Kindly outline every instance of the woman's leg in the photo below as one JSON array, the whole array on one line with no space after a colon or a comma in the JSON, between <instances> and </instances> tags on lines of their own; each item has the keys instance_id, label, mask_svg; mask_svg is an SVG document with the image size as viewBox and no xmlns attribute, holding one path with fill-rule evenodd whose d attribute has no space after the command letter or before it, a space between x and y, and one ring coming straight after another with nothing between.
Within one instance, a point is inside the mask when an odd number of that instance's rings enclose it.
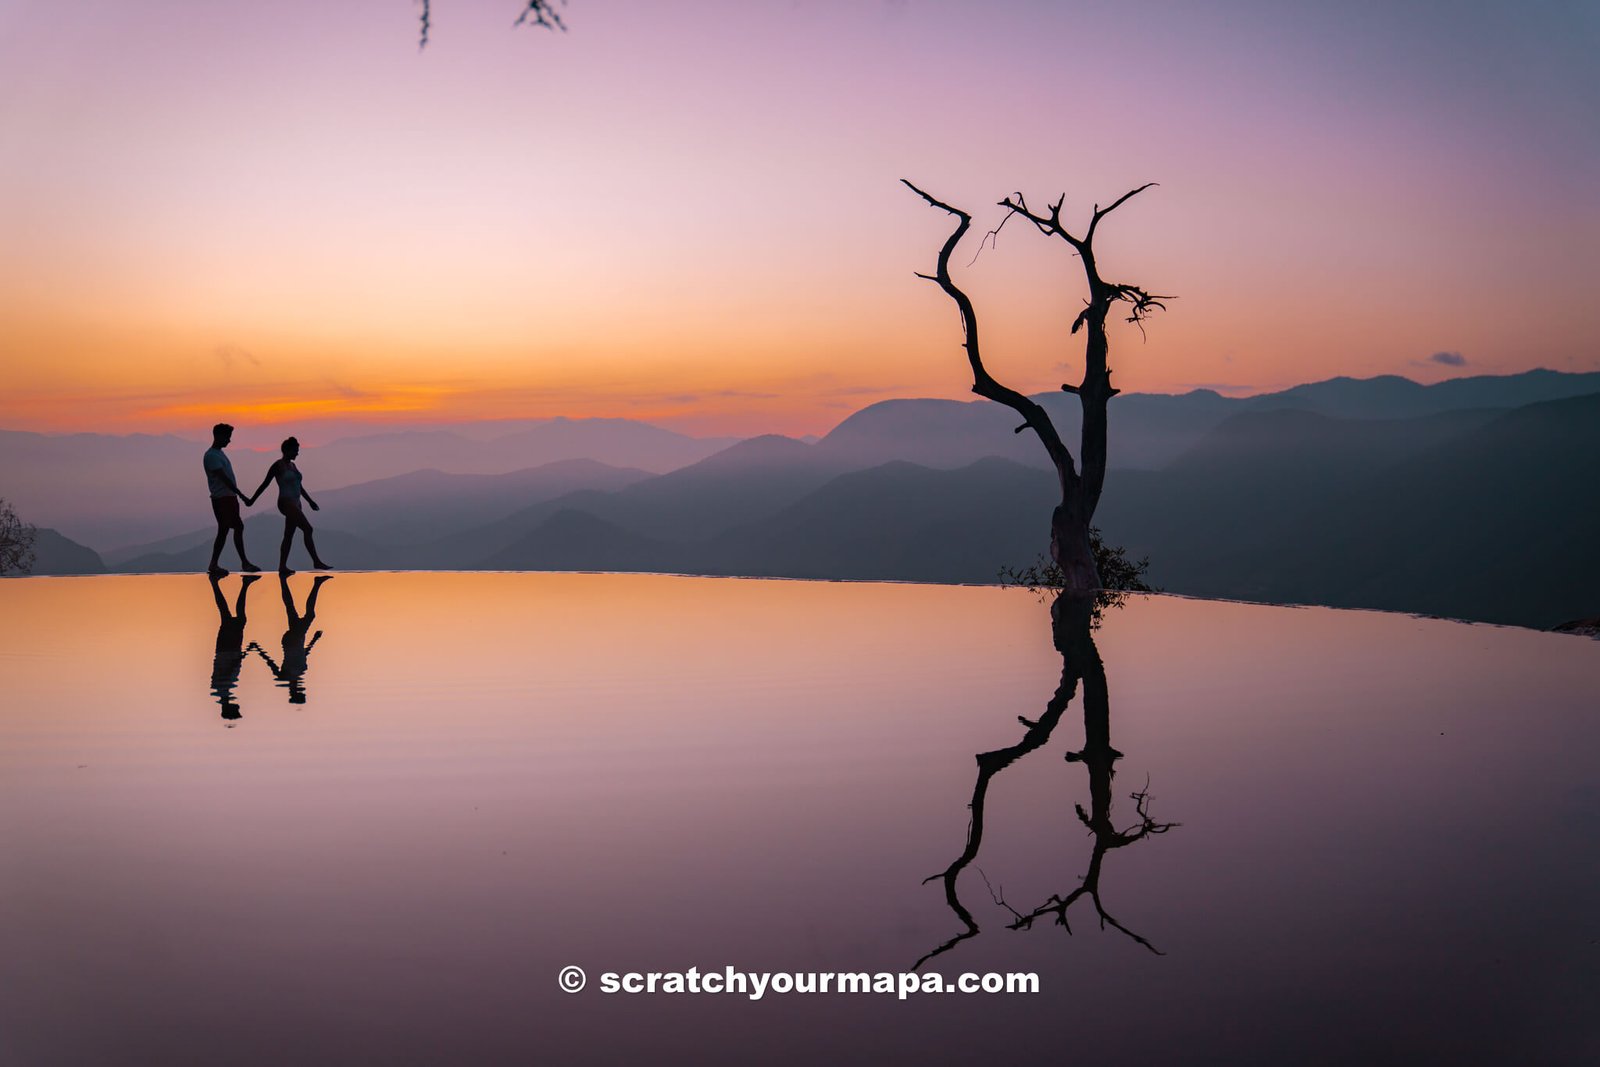
<instances>
[{"instance_id":1,"label":"woman's leg","mask_svg":"<svg viewBox=\"0 0 1600 1067\"><path fill-rule=\"evenodd\" d=\"M319 556L314 540L314 532L310 523L302 516L302 522L303 536L306 547L313 560L314 568L324 570L331 568Z\"/></svg>"},{"instance_id":2,"label":"woman's leg","mask_svg":"<svg viewBox=\"0 0 1600 1067\"><path fill-rule=\"evenodd\" d=\"M294 510L294 519L296 523L303 532L303 539L307 550L312 559L316 569L325 570L331 568L320 557L316 548L314 538L314 529L306 516L302 507L296 506Z\"/></svg>"},{"instance_id":3,"label":"woman's leg","mask_svg":"<svg viewBox=\"0 0 1600 1067\"><path fill-rule=\"evenodd\" d=\"M286 575L294 573L288 564L288 558L296 525L295 515L288 508L279 508L283 511L285 518L285 526L280 548L280 557L279 574Z\"/></svg>"},{"instance_id":4,"label":"woman's leg","mask_svg":"<svg viewBox=\"0 0 1600 1067\"><path fill-rule=\"evenodd\" d=\"M288 546L292 536L294 528L298 527L301 531L306 548L312 559L316 569L330 569L329 565L322 560L316 549L314 538L314 529L300 506L293 505L285 514L289 524L286 528L285 536L284 559L287 559Z\"/></svg>"}]
</instances>

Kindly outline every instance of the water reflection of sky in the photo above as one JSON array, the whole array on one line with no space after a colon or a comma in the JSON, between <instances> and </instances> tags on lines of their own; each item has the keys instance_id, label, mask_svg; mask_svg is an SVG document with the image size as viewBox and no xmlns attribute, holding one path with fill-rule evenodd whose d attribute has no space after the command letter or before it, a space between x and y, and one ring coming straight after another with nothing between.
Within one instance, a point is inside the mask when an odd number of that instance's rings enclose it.
<instances>
[{"instance_id":1,"label":"water reflection of sky","mask_svg":"<svg viewBox=\"0 0 1600 1067\"><path fill-rule=\"evenodd\" d=\"M1097 1056L1102 1062L1578 1061L1600 1038L1590 1007L1600 983L1600 785L1596 779L1600 642L1378 614L1134 598L1092 635L1107 682L1113 826L1137 825L1135 791L1175 830L1107 853L1098 877L1107 911L1166 953L1157 957L1075 904L1070 935L1047 918L1018 931L990 889L1023 910L1079 887L1096 848L1088 761L1081 690L1046 739L989 780L982 851L959 876L959 896L982 929L927 965L942 972L1039 971L1038 997L774 998L564 995L554 977L569 962L597 972L702 968L899 971L964 929L936 880L966 844L977 756L1019 744L1062 685L1064 668L1047 606L1023 592L988 589L591 575L341 575L323 587L309 623L310 576L256 582L248 601L236 684L237 720L218 717L219 609L204 577L11 580L1 585L0 870L0 1062L528 1061L599 1062L693 1048L698 1061L877 1059L895 1051L930 1062ZM323 634L288 681L281 652ZM241 590L231 577L219 589L230 614Z\"/></svg>"}]
</instances>

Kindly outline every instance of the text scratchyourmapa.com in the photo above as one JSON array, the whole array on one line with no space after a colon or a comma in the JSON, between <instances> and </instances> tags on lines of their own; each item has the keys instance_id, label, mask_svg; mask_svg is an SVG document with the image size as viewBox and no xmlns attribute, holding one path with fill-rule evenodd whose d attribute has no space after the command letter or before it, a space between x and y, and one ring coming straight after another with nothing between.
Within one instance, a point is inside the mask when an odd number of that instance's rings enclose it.
<instances>
[{"instance_id":1,"label":"text scratchyourmapa.com","mask_svg":"<svg viewBox=\"0 0 1600 1067\"><path fill-rule=\"evenodd\" d=\"M1038 994L1040 981L1036 972L964 973L951 979L937 973L895 972L749 972L729 966L721 969L653 972L603 972L598 979L599 990L604 994L739 995L758 1001L770 993L778 995L843 994L892 995L903 1001L913 995L946 994ZM569 993L580 992L587 984L587 975L580 967L568 966L558 976L559 987Z\"/></svg>"}]
</instances>

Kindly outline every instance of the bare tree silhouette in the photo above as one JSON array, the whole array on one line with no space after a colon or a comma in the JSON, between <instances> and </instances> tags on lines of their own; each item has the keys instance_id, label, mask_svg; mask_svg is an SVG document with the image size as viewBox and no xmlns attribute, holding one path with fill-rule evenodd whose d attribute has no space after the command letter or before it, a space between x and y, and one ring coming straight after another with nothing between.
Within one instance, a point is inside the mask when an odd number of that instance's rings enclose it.
<instances>
[{"instance_id":1,"label":"bare tree silhouette","mask_svg":"<svg viewBox=\"0 0 1600 1067\"><path fill-rule=\"evenodd\" d=\"M25 574L31 571L34 560L33 547L37 532L36 528L20 519L9 502L0 497L0 575L9 574L15 572Z\"/></svg>"},{"instance_id":2,"label":"bare tree silhouette","mask_svg":"<svg viewBox=\"0 0 1600 1067\"><path fill-rule=\"evenodd\" d=\"M965 929L918 959L915 969L980 933L980 925L959 897L958 878L977 858L983 839L987 791L993 778L1025 755L1045 745L1082 684L1085 739L1082 750L1066 754L1067 762L1082 763L1089 772L1090 808L1075 805L1077 816L1094 838L1089 865L1079 887L1064 895L1054 894L1027 913L1012 907L985 875L984 880L994 903L1010 913L1009 930L1029 929L1037 919L1050 915L1070 933L1067 912L1081 897L1089 896L1103 928L1109 925L1156 954L1161 954L1149 940L1129 929L1108 913L1101 898L1100 881L1107 853L1167 831L1180 824L1157 822L1149 816L1149 788L1133 793L1137 822L1121 831L1112 822L1114 762L1123 756L1110 745L1109 693L1104 667L1092 634L1100 611L1095 598L1062 596L1051 605L1053 641L1062 658L1062 675L1058 686L1037 722L1018 716L1026 731L1016 745L977 755L978 772L970 805L970 819L964 851L943 871L925 881L942 881L947 902Z\"/></svg>"},{"instance_id":3,"label":"bare tree silhouette","mask_svg":"<svg viewBox=\"0 0 1600 1067\"><path fill-rule=\"evenodd\" d=\"M1140 326L1151 312L1164 309L1170 297L1153 294L1138 286L1106 281L1099 273L1092 245L1100 222L1128 200L1155 184L1151 182L1122 195L1103 210L1096 204L1083 238L1073 235L1061 221L1064 194L1042 216L1031 211L1020 193L999 202L1009 213L988 237L994 237L1010 218L1021 216L1043 233L1063 239L1081 260L1090 294L1084 308L1071 325L1072 335L1085 330L1085 369L1081 385L1062 384L1061 390L1078 395L1083 412L1080 448L1081 471L1044 408L1025 395L1001 384L988 373L980 354L978 327L974 304L949 274L950 257L970 228L971 216L902 179L903 183L930 205L957 217L957 225L939 252L936 273L917 275L935 283L956 303L963 324L964 346L973 376L972 392L1012 408L1024 419L1015 432L1031 429L1043 444L1057 473L1061 497L1051 519L1050 557L1061 573L1061 589L1068 594L1083 595L1102 588L1091 540L1091 522L1100 498L1106 470L1106 426L1108 401L1120 391L1110 386L1108 320L1114 306L1123 305L1127 321Z\"/></svg>"},{"instance_id":4,"label":"bare tree silhouette","mask_svg":"<svg viewBox=\"0 0 1600 1067\"><path fill-rule=\"evenodd\" d=\"M530 23L552 30L566 31L565 23L550 0L527 0L513 25L519 26L525 23ZM428 44L431 27L431 0L420 0L421 5L420 20L420 47L425 48ZM566 0L562 0L563 7Z\"/></svg>"}]
</instances>

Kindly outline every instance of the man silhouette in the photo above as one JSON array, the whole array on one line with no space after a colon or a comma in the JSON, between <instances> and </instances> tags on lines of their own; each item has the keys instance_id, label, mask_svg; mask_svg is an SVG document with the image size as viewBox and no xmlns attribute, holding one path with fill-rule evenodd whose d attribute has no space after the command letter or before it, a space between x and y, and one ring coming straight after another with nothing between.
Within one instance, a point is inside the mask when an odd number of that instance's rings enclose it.
<instances>
[{"instance_id":1,"label":"man silhouette","mask_svg":"<svg viewBox=\"0 0 1600 1067\"><path fill-rule=\"evenodd\" d=\"M256 572L260 569L248 560L243 537L243 525L238 502L246 497L237 487L230 462L224 450L231 441L234 428L225 422L213 426L213 446L205 452L203 463L207 478L212 508L218 527L207 573L218 578L228 573L219 563L220 553L231 529L241 564L241 569L247 572Z\"/></svg>"},{"instance_id":2,"label":"man silhouette","mask_svg":"<svg viewBox=\"0 0 1600 1067\"><path fill-rule=\"evenodd\" d=\"M219 618L219 626L216 638L211 685L211 693L219 702L222 718L230 724L242 716L240 706L234 699L234 689L238 684L242 666L247 655L244 645L244 635L246 623L246 600L251 584L259 579L260 575L246 575L241 580L241 585L234 608L230 611L216 575L211 575L210 581Z\"/></svg>"}]
</instances>

